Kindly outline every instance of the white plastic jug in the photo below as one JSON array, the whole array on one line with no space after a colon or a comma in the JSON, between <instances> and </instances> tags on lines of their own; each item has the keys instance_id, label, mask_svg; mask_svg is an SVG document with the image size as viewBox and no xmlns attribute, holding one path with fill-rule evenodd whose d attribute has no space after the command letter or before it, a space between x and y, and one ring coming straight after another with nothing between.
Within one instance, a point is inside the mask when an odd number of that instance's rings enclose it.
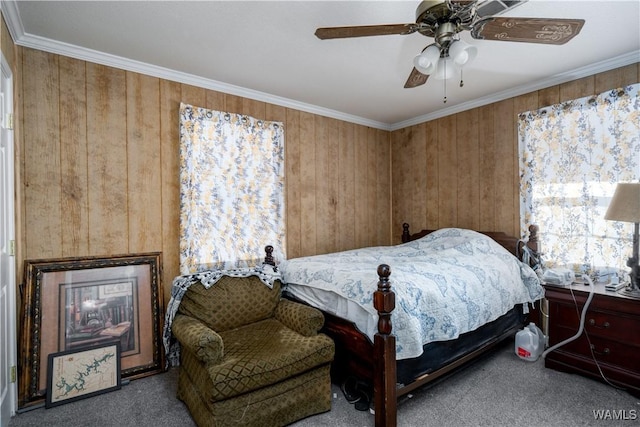
<instances>
[{"instance_id":1,"label":"white plastic jug","mask_svg":"<svg viewBox=\"0 0 640 427\"><path fill-rule=\"evenodd\" d=\"M540 329L532 322L517 333L515 339L515 353L522 359L526 361L536 361L543 352L544 350L546 338Z\"/></svg>"}]
</instances>

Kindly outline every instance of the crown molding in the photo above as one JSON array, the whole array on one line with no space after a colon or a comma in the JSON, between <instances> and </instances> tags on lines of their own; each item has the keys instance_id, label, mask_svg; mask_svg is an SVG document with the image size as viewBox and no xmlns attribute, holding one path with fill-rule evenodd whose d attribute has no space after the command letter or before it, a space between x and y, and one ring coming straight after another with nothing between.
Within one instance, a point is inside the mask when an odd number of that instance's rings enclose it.
<instances>
[{"instance_id":1,"label":"crown molding","mask_svg":"<svg viewBox=\"0 0 640 427\"><path fill-rule=\"evenodd\" d=\"M382 130L393 131L489 104L602 72L640 62L640 51L636 51L520 86L448 108L400 122L390 124L376 121L330 109L242 87L125 58L25 33L15 0L0 2L0 8L11 36L17 45L61 55L181 83L204 88L311 113Z\"/></svg>"},{"instance_id":2,"label":"crown molding","mask_svg":"<svg viewBox=\"0 0 640 427\"><path fill-rule=\"evenodd\" d=\"M16 1L4 1L0 1L0 10L7 26L10 34L14 42L21 39L24 35L24 29L18 8L17 9Z\"/></svg>"},{"instance_id":3,"label":"crown molding","mask_svg":"<svg viewBox=\"0 0 640 427\"><path fill-rule=\"evenodd\" d=\"M405 121L394 123L389 126L391 131L397 130L468 110L522 95L549 87L614 69L640 62L640 50L633 52L556 75L534 82L503 91L499 92L445 109L440 110L436 112L416 117Z\"/></svg>"},{"instance_id":4,"label":"crown molding","mask_svg":"<svg viewBox=\"0 0 640 427\"><path fill-rule=\"evenodd\" d=\"M169 69L94 50L25 33L15 1L1 1L1 9L6 23L15 44L25 47L112 67L199 87L298 110L383 130L390 131L390 124L376 121L330 109L246 88Z\"/></svg>"}]
</instances>

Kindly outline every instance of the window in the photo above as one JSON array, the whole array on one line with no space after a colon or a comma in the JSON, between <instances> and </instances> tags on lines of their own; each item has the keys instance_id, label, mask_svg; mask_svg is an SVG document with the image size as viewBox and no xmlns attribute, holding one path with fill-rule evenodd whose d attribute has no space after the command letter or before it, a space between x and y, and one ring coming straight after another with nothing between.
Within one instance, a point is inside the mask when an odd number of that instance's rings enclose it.
<instances>
[{"instance_id":1,"label":"window","mask_svg":"<svg viewBox=\"0 0 640 427\"><path fill-rule=\"evenodd\" d=\"M520 114L519 123L521 229L525 231L527 224L538 224L541 229L544 259L548 267L565 266L577 272L589 274L596 279L620 270L627 271L626 260L631 255L633 224L603 220L605 213L618 182L631 182L640 180L640 103L638 97L639 83L631 86L606 92L594 97L588 97Z\"/></svg>"},{"instance_id":2,"label":"window","mask_svg":"<svg viewBox=\"0 0 640 427\"><path fill-rule=\"evenodd\" d=\"M180 113L180 274L188 274L211 269L251 268L264 261L264 247L271 244L274 248L274 255L277 259L285 254L284 161L284 133L283 124L279 122L265 121L242 115L217 111L181 104Z\"/></svg>"}]
</instances>

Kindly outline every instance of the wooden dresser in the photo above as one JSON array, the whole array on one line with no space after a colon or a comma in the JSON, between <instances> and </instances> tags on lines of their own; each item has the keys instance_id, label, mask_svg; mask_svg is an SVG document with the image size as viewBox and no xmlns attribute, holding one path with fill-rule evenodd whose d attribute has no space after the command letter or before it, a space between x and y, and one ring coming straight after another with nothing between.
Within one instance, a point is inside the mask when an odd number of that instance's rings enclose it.
<instances>
[{"instance_id":1,"label":"wooden dresser","mask_svg":"<svg viewBox=\"0 0 640 427\"><path fill-rule=\"evenodd\" d=\"M545 359L545 367L557 370L585 375L604 381L598 369L598 365L609 382L626 389L635 396L640 397L640 299L634 299L604 289L604 285L598 284L585 318L585 330L579 338L549 353ZM581 284L565 288L545 285L545 297L548 302L549 317L548 321L549 347L574 335L579 330L580 314L589 294L589 287Z\"/></svg>"}]
</instances>

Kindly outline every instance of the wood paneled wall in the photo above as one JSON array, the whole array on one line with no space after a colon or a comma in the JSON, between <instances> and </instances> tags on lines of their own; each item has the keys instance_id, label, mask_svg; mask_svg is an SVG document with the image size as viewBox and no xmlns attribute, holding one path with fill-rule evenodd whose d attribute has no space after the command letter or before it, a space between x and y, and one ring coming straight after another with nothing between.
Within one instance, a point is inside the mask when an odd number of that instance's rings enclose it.
<instances>
[{"instance_id":1,"label":"wood paneled wall","mask_svg":"<svg viewBox=\"0 0 640 427\"><path fill-rule=\"evenodd\" d=\"M16 184L24 218L18 242L22 247L20 263L25 259L102 255L158 251L163 252L165 300L169 298L171 281L179 272L178 106L179 102L285 122L287 254L293 257L390 243L390 136L387 132L282 107L27 48L21 48L21 102L20 175Z\"/></svg>"},{"instance_id":2,"label":"wood paneled wall","mask_svg":"<svg viewBox=\"0 0 640 427\"><path fill-rule=\"evenodd\" d=\"M163 283L167 300L172 280L178 273L178 224L179 204L178 167L178 107L180 102L284 122L286 142L287 253L292 257L398 242L402 222L409 222L414 230L454 226L519 233L518 167L516 118L518 113L639 81L639 64L635 64L395 131L387 132L279 106L30 49L11 46L16 87L16 161L18 281L22 281L22 261L28 259L162 251L164 264Z\"/></svg>"},{"instance_id":3,"label":"wood paneled wall","mask_svg":"<svg viewBox=\"0 0 640 427\"><path fill-rule=\"evenodd\" d=\"M395 131L391 133L392 161L392 203L393 209L392 230L400 230L403 222L408 222L413 232L452 226L483 230L502 231L519 236L519 188L517 118L519 113L569 100L600 93L613 88L640 82L640 63L631 65L591 76ZM399 236L394 232L393 243L400 242Z\"/></svg>"}]
</instances>

